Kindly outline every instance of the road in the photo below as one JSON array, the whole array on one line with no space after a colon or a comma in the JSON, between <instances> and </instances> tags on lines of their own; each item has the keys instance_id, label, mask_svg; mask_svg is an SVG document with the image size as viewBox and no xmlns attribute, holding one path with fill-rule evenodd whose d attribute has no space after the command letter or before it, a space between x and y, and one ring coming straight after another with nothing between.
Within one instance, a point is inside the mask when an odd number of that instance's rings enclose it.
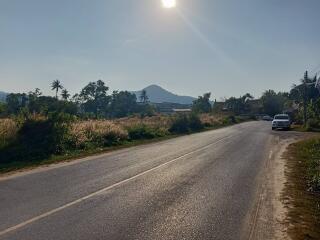
<instances>
[{"instance_id":1,"label":"road","mask_svg":"<svg viewBox=\"0 0 320 240\"><path fill-rule=\"evenodd\" d=\"M269 122L249 122L217 130L209 131L150 144L121 150L68 163L60 164L0 178L0 239L35 240L84 239L153 239L249 239L253 230L259 189L261 185L266 164L274 147L272 139L288 133L281 132L273 133Z\"/></svg>"}]
</instances>

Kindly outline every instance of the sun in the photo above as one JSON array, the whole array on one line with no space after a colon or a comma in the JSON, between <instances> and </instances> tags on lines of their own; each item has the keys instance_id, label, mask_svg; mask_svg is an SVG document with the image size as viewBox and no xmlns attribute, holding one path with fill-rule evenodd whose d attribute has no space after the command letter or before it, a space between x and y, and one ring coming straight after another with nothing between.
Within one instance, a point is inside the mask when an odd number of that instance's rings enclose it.
<instances>
[{"instance_id":1,"label":"sun","mask_svg":"<svg viewBox=\"0 0 320 240\"><path fill-rule=\"evenodd\" d=\"M176 0L162 0L162 4L164 8L172 8L176 7Z\"/></svg>"}]
</instances>

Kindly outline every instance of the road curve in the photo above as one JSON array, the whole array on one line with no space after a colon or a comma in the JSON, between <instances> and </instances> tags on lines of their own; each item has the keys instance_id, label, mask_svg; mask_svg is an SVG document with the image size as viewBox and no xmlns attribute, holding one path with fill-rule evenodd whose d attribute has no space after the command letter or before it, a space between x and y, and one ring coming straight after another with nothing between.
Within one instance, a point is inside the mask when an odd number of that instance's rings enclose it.
<instances>
[{"instance_id":1,"label":"road curve","mask_svg":"<svg viewBox=\"0 0 320 240\"><path fill-rule=\"evenodd\" d=\"M273 136L269 122L249 122L230 127L177 138L165 141L117 151L69 163L27 172L0 179L0 239L48 240L73 239L81 240L94 239L202 239L248 239L252 227L251 220L257 200L256 196L262 179L260 175L269 157Z\"/></svg>"}]
</instances>

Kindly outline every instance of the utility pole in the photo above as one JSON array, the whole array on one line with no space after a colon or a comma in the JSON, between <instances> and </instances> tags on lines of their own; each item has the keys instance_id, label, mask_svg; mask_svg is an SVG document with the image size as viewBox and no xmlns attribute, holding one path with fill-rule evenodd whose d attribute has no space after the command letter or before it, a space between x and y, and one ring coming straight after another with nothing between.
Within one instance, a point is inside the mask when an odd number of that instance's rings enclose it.
<instances>
[{"instance_id":1,"label":"utility pole","mask_svg":"<svg viewBox=\"0 0 320 240\"><path fill-rule=\"evenodd\" d=\"M297 87L297 89L300 93L302 99L303 105L303 119L304 125L306 125L308 118L307 112L308 98L308 92L309 86L313 86L320 91L320 76L318 79L317 74L315 77L313 81L309 79L309 75L307 70L304 75L304 78L300 81L302 81L302 84Z\"/></svg>"},{"instance_id":2,"label":"utility pole","mask_svg":"<svg viewBox=\"0 0 320 240\"><path fill-rule=\"evenodd\" d=\"M316 76L316 81L315 86L319 91L320 93L320 76L318 79Z\"/></svg>"}]
</instances>

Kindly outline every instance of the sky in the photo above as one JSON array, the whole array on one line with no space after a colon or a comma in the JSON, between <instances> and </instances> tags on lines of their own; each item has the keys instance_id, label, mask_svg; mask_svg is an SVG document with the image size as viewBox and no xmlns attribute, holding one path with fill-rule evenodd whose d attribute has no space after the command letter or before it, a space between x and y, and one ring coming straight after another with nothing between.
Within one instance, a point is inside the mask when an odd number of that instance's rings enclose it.
<instances>
[{"instance_id":1,"label":"sky","mask_svg":"<svg viewBox=\"0 0 320 240\"><path fill-rule=\"evenodd\" d=\"M160 0L0 0L0 90L8 92L27 92L38 87L45 94L54 94L49 87L53 79L59 79L65 88L72 93L79 92L88 82L102 79L113 90L139 90L151 84L156 84L178 94L197 96L210 91L214 99L242 95L248 92L258 98L266 89L274 89L278 91L288 91L293 84L298 82L306 69L312 72L320 71L320 0L177 0L177 7L170 9L163 8Z\"/></svg>"}]
</instances>

